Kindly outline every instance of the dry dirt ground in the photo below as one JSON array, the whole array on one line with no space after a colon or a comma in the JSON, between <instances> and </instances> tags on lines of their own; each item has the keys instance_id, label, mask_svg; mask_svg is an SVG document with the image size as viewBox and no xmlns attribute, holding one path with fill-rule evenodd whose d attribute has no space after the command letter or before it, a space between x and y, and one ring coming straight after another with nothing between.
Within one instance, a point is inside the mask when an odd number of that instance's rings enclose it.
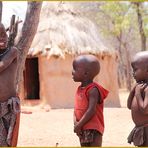
<instances>
[{"instance_id":1,"label":"dry dirt ground","mask_svg":"<svg viewBox=\"0 0 148 148\"><path fill-rule=\"evenodd\" d=\"M38 106L34 107L29 107L23 106L22 109L33 112L30 114L26 114L22 113L21 116L20 132L19 133L18 146L56 146L56 143L58 143L58 146L80 146L79 143L77 136L73 133L73 109L55 109L51 110L48 112ZM126 91L122 90L121 92L120 90L120 99L122 107L120 108L105 108L104 110L105 124L105 130L103 138L103 146L132 146L127 143L127 137L129 133L134 126L133 121L132 123L130 112L126 107L126 102L128 93Z\"/></svg>"}]
</instances>

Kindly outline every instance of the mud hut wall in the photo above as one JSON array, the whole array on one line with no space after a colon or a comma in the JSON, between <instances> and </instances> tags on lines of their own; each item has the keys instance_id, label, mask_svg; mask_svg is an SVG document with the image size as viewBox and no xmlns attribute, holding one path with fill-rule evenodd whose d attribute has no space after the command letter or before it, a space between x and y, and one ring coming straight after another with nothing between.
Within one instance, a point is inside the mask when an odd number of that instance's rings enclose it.
<instances>
[{"instance_id":1,"label":"mud hut wall","mask_svg":"<svg viewBox=\"0 0 148 148\"><path fill-rule=\"evenodd\" d=\"M43 103L48 103L51 107L52 108L69 108L73 107L74 101L75 92L77 87L81 83L77 83L72 80L72 62L74 58L73 56L68 55L63 59L51 57L48 61L46 57L40 57L39 60L39 64L40 84L40 99L41 97ZM117 63L115 59L109 56L107 56L103 58L103 59L99 57L98 58L100 62L101 68L100 74L94 79L101 84L110 91L108 98L106 101L106 106L120 106L118 91L117 78Z\"/></svg>"},{"instance_id":2,"label":"mud hut wall","mask_svg":"<svg viewBox=\"0 0 148 148\"><path fill-rule=\"evenodd\" d=\"M119 95L118 88L117 71L117 65L118 67L116 56L112 56L114 55L110 56L98 57L98 58L100 62L100 72L95 79L97 82L103 86L108 90L109 90L109 94L105 102L105 105L111 107L115 107L113 106L120 107Z\"/></svg>"},{"instance_id":3,"label":"mud hut wall","mask_svg":"<svg viewBox=\"0 0 148 148\"><path fill-rule=\"evenodd\" d=\"M72 79L72 62L73 58L70 56L66 56L65 60L58 58L51 57L48 61L47 58L43 57L39 58L39 65L40 83L40 97L44 103L48 103L51 107L52 108L69 108L73 107L74 101L74 97L75 91L77 87L79 84L78 83L74 83Z\"/></svg>"}]
</instances>

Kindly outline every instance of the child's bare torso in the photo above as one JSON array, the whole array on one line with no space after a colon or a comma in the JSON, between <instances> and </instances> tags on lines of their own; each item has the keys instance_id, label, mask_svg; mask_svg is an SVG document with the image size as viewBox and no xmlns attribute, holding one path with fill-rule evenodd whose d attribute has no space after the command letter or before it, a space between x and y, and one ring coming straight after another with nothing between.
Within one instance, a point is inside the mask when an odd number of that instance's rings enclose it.
<instances>
[{"instance_id":1,"label":"child's bare torso","mask_svg":"<svg viewBox=\"0 0 148 148\"><path fill-rule=\"evenodd\" d=\"M139 126L143 125L148 124L148 114L143 113L139 108L137 102L136 97L134 97L132 102L131 109L132 117L133 121L137 127L138 126Z\"/></svg>"},{"instance_id":2,"label":"child's bare torso","mask_svg":"<svg viewBox=\"0 0 148 148\"><path fill-rule=\"evenodd\" d=\"M15 59L4 71L0 72L0 102L2 102L7 101L10 97L15 96L16 96L16 74L17 64L17 60Z\"/></svg>"}]
</instances>

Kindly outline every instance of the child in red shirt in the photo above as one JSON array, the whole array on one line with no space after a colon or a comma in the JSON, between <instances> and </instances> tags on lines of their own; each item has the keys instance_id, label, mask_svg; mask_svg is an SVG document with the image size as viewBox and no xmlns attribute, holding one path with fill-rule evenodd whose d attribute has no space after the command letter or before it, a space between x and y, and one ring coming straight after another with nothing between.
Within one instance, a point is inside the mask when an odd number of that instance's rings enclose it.
<instances>
[{"instance_id":1,"label":"child in red shirt","mask_svg":"<svg viewBox=\"0 0 148 148\"><path fill-rule=\"evenodd\" d=\"M100 66L99 62L95 56L91 55L79 55L73 62L73 72L72 70L73 80L76 82L81 82L81 85L78 87L75 98L74 117L74 132L78 135L80 142L81 146L101 146L102 144L102 137L104 130L104 119L103 114L104 100L107 96L109 92L100 85L94 82L93 81L94 77L98 74L100 70Z\"/></svg>"}]
</instances>

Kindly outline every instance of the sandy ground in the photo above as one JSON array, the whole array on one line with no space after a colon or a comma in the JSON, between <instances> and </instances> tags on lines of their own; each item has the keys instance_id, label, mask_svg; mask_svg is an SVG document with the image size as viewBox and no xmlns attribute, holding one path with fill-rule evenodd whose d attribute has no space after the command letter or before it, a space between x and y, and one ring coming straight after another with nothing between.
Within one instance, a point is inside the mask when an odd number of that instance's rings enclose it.
<instances>
[{"instance_id":1,"label":"sandy ground","mask_svg":"<svg viewBox=\"0 0 148 148\"><path fill-rule=\"evenodd\" d=\"M77 136L73 133L73 109L57 109L51 110L48 112L42 109L38 106L36 107L26 108L31 111L32 111L32 114L26 114L22 113L21 116L20 132L19 133L18 146L56 146L56 143L60 144L57 146L80 146L79 143ZM103 146L130 146L127 142L127 137L129 133L134 126L133 121L132 123L130 112L126 107L126 102L128 93L123 91L120 92L121 99L120 99L122 107L120 108L105 108L104 110L105 124L105 132L103 138Z\"/></svg>"}]
</instances>

